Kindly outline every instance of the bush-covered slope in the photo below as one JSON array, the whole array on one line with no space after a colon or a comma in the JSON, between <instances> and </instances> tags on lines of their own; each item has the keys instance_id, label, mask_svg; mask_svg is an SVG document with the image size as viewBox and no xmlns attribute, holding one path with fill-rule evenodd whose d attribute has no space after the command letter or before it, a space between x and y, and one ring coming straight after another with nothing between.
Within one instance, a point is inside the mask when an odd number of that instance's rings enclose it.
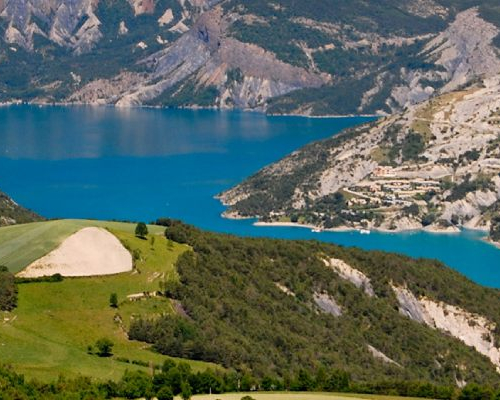
<instances>
[{"instance_id":1,"label":"bush-covered slope","mask_svg":"<svg viewBox=\"0 0 500 400\"><path fill-rule=\"evenodd\" d=\"M349 249L322 243L239 238L227 235L207 233L179 223L171 223L166 232L168 238L192 246L193 250L182 255L176 264L181 284L168 288L167 293L182 304L180 315L153 320L140 320L131 325L130 337L153 343L155 348L163 353L217 362L241 371L249 370L259 376L289 376L301 369L311 372L323 367L345 369L357 380L373 380L390 378L419 379L450 384L459 381L495 382L499 380L494 365L484 357L457 339L405 317L397 310L400 306L391 285L408 288L418 297L424 296L437 302L441 301L484 316L495 323L500 322L500 298L497 290L480 287L436 261L412 259L398 255ZM375 295L371 297L326 266L323 260L331 257L342 260L366 275L371 281ZM384 361L374 355L373 348L387 357Z\"/></svg>"},{"instance_id":2,"label":"bush-covered slope","mask_svg":"<svg viewBox=\"0 0 500 400\"><path fill-rule=\"evenodd\" d=\"M30 210L24 208L16 203L8 196L0 191L0 226L31 222L38 221L44 219Z\"/></svg>"}]
</instances>

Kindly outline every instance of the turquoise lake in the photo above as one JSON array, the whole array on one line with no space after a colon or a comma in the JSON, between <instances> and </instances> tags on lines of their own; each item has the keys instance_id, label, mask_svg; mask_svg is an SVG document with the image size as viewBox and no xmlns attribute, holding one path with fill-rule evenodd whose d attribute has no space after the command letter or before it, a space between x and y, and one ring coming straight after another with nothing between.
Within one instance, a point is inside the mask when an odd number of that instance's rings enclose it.
<instances>
[{"instance_id":1,"label":"turquoise lake","mask_svg":"<svg viewBox=\"0 0 500 400\"><path fill-rule=\"evenodd\" d=\"M47 217L139 220L150 221L163 216L177 218L209 230L252 236L265 236L290 239L316 239L344 245L398 252L418 257L436 258L481 284L500 288L500 250L481 240L482 235L473 231L447 235L420 233L362 235L356 232L338 233L313 233L308 229L294 228L254 227L251 221L231 221L219 217L224 208L213 196L234 185L261 168L309 142L330 136L347 127L364 122L367 118L335 118L313 119L297 117L269 117L256 113L181 110L119 109L104 107L54 107L14 106L0 108L0 189L14 197L16 201Z\"/></svg>"}]
</instances>

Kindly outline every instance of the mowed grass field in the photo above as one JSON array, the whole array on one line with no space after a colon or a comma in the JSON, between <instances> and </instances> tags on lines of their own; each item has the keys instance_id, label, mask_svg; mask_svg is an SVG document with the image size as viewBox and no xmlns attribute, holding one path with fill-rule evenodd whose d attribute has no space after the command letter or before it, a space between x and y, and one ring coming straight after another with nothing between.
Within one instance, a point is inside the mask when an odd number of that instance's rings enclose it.
<instances>
[{"instance_id":1,"label":"mowed grass field","mask_svg":"<svg viewBox=\"0 0 500 400\"><path fill-rule=\"evenodd\" d=\"M136 225L128 223L85 220L56 220L52 221L48 221L4 227L0 228L0 265L4 265L8 267L11 272L17 273L36 260L58 247L67 237L81 229L87 227L100 227L128 233L133 233ZM162 234L165 228L159 226L147 226L151 234Z\"/></svg>"},{"instance_id":2,"label":"mowed grass field","mask_svg":"<svg viewBox=\"0 0 500 400\"><path fill-rule=\"evenodd\" d=\"M240 400L245 396L249 396L256 400L353 400L357 399L364 400L400 400L404 398L396 396L388 396L364 394L338 393L310 392L252 392L244 393L240 392L238 393L217 394L205 395L196 395L192 396L192 400ZM403 399L409 400L416 399L414 398L407 397ZM177 396L175 400L181 400Z\"/></svg>"},{"instance_id":3,"label":"mowed grass field","mask_svg":"<svg viewBox=\"0 0 500 400\"><path fill-rule=\"evenodd\" d=\"M45 381L55 379L61 374L68 376L84 375L103 380L109 379L118 380L125 370L140 369L147 371L147 368L117 360L121 358L160 365L168 358L151 350L144 343L129 341L126 334L132 318L153 318L173 311L170 301L163 297L156 297L133 302L127 299L128 295L159 290L161 281L178 279L174 266L177 257L189 247L166 241L163 235L149 235L147 240L138 238L132 233L136 225L116 223L97 223L93 221L52 221L42 223L19 226L24 237L35 237L41 245L24 260L31 259L37 252L45 254L62 236L86 226L104 226L120 239L127 248L139 255L134 271L111 276L80 278L66 278L62 282L18 284L19 294L18 307L11 313L0 313L0 362L13 365L15 370L29 377ZM87 353L88 347L104 336L114 342L113 357L103 358ZM9 234L12 247L27 248L21 243L16 241L10 229L3 227L0 231L0 242ZM207 363L188 361L194 370L203 370L209 367L218 367ZM117 309L110 307L109 300L111 293L117 293L119 305ZM150 228L150 232L157 233L163 232L163 227ZM11 253L7 260L23 258ZM46 232L47 237L44 243L39 232ZM6 250L3 241L0 248ZM42 225L48 224L50 229Z\"/></svg>"}]
</instances>

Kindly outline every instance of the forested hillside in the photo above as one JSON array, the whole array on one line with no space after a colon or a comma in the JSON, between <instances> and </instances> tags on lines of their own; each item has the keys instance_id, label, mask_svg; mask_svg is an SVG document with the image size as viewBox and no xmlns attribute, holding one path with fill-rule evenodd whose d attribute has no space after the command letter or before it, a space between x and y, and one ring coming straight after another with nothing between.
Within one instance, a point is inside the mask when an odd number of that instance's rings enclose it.
<instances>
[{"instance_id":1,"label":"forested hillside","mask_svg":"<svg viewBox=\"0 0 500 400\"><path fill-rule=\"evenodd\" d=\"M480 287L437 261L411 259L407 257L379 252L369 252L316 242L303 242L242 238L205 232L178 222L167 221L166 237L174 241L189 244L194 249L180 257L176 265L180 278L180 285L174 283L166 289L167 295L179 302L178 314L154 320L141 319L132 324L129 334L131 338L152 343L155 349L165 354L216 362L239 371L249 371L257 376L284 379L302 371L313 375L323 368L344 370L356 381L372 381L388 379L419 380L450 384L461 382L498 382L498 376L495 370L498 336L497 325L500 320L500 298L497 290ZM479 338L477 343L464 344L464 339L451 328L441 327L435 318L435 310L443 310L455 324L462 318L471 325L462 326L463 334ZM489 354L482 348L487 341Z\"/></svg>"}]
</instances>

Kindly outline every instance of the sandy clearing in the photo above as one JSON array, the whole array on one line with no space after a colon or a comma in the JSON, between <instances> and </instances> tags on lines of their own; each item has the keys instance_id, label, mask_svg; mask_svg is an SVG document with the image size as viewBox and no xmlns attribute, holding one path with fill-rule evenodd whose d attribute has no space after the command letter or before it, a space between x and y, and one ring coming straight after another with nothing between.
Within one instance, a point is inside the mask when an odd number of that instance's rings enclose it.
<instances>
[{"instance_id":1,"label":"sandy clearing","mask_svg":"<svg viewBox=\"0 0 500 400\"><path fill-rule=\"evenodd\" d=\"M93 227L88 227L80 230L67 238L59 247L43 257L35 261L17 275L21 277L27 277L31 278L45 276L49 276L58 273L64 276L69 277L107 275L130 271L133 267L132 258L130 254L123 246L117 238L105 229Z\"/></svg>"}]
</instances>

